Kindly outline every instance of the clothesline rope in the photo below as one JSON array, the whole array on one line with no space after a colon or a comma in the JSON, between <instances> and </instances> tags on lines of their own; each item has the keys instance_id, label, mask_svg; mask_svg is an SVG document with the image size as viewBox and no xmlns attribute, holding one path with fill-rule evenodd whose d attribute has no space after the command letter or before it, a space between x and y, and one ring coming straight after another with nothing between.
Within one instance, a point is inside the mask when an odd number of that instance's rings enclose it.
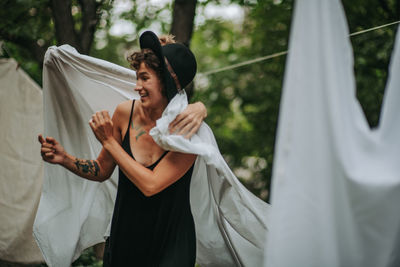
<instances>
[{"instance_id":1,"label":"clothesline rope","mask_svg":"<svg viewBox=\"0 0 400 267\"><path fill-rule=\"evenodd\" d=\"M279 52L265 56L264 56L249 60L234 64L224 67L201 73L201 75L206 76L212 74L218 73L224 71L234 69L239 67L248 65L256 63L262 61L285 55L288 53L288 50L280 52ZM356 32L349 34L350 37L365 33L379 29L400 23L400 21L396 21L390 23L374 27Z\"/></svg>"}]
</instances>

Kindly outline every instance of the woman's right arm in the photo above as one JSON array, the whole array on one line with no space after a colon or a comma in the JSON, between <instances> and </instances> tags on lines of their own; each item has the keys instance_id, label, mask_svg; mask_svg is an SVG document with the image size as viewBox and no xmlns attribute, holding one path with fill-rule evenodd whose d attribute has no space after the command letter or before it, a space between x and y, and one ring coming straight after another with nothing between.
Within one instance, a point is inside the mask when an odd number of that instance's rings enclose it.
<instances>
[{"instance_id":1,"label":"woman's right arm","mask_svg":"<svg viewBox=\"0 0 400 267\"><path fill-rule=\"evenodd\" d=\"M54 138L50 137L43 138L40 134L38 138L41 145L41 153L43 160L49 163L54 164L58 164L64 167L70 171L81 177L85 178L89 180L101 182L107 180L111 175L115 167L114 161L107 151L103 149L96 160L80 159L72 155L68 154L60 144Z\"/></svg>"},{"instance_id":2,"label":"woman's right arm","mask_svg":"<svg viewBox=\"0 0 400 267\"><path fill-rule=\"evenodd\" d=\"M110 154L103 148L96 160L81 159L67 153L59 142L50 136L45 138L40 134L38 138L41 145L41 154L44 161L53 164L58 164L64 167L70 171L81 177L94 181L102 182L108 179L114 171L116 164ZM123 109L123 105L119 105L115 111L112 120L114 124L113 133L114 138L120 143L122 143L120 124L121 119L120 117L125 115Z\"/></svg>"}]
</instances>

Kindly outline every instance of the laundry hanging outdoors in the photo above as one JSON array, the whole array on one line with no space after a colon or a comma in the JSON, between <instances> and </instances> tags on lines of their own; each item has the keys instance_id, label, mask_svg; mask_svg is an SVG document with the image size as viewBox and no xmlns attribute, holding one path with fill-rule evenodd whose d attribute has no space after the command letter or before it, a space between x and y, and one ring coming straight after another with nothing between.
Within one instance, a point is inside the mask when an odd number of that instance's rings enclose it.
<instances>
[{"instance_id":1,"label":"laundry hanging outdoors","mask_svg":"<svg viewBox=\"0 0 400 267\"><path fill-rule=\"evenodd\" d=\"M289 48L280 113L273 178L270 220L267 244L265 251L265 266L400 266L400 214L399 210L400 194L400 152L399 145L400 123L399 119L400 105L400 34L397 35L392 56L379 125L375 129L370 128L356 96L355 79L353 69L353 56L345 14L339 0L296 1Z\"/></svg>"},{"instance_id":2,"label":"laundry hanging outdoors","mask_svg":"<svg viewBox=\"0 0 400 267\"><path fill-rule=\"evenodd\" d=\"M230 113L220 128L209 127L204 121L195 136L188 139L169 130L170 123L189 106L185 90L169 98L168 89L171 83L180 91L181 73L175 61L164 56L171 47L169 37L160 37L161 51L161 65L170 75L171 80L157 76L166 88L168 103L153 128L146 133L164 152L155 166L174 151L197 156L190 170L190 208L194 223L196 266L400 266L400 215L396 204L399 200L398 133L400 124L396 115L399 98L400 38L397 33L390 64L390 69L378 126L371 127L356 95L351 36L399 24L398 21L350 33L342 3L338 0L299 0L294 3L290 29L289 48L233 64L203 65L197 81L200 92L211 104L221 97ZM126 150L126 139L130 149L143 137L134 119L138 109L149 99L155 99L151 90L143 85L148 78L141 73L142 65L129 69L85 54L82 46L61 45L48 47L43 60L43 99L39 88L23 75L19 79L9 78L19 71L19 64L12 60L3 69L4 84L15 83L2 92L1 126L8 128L3 133L1 155L6 157L1 177L0 214L0 262L32 263L44 260L48 266L70 266L88 248L107 240L103 266L115 266L115 254L110 248L118 248L110 237L113 233L112 221L123 218L116 196L121 195L121 175L130 179L125 169L118 166L109 179L100 183L86 180L59 166L41 162L39 151L44 157L43 146L52 143L46 137L54 137L74 159L76 168L95 173L100 170L94 161L105 149L95 132L93 114L107 109L111 118L118 115L122 103L130 103L130 114L127 135L122 135L121 147L136 160L135 150ZM251 182L259 169L271 168L270 160L264 162L262 156L252 156L241 160L245 167L228 166L214 136L223 136L222 148L236 134L241 141L246 131L263 131L272 125L265 115L254 128L243 115L258 114L250 104L249 91L263 99L263 93L274 87L262 81L271 78L280 67L270 68L271 73L260 74L256 71L239 71L260 63L275 65L287 54L273 161L271 190L255 190L267 184ZM212 45L226 52L233 48L228 44L233 41L226 36L216 43L212 37L204 47ZM234 77L229 73L216 84L224 86L209 94L204 86L212 86L220 73L233 71ZM289 4L274 0L274 3L258 3L248 10L262 10L263 5L278 8ZM211 62L209 56L192 43L198 61ZM249 191L237 178L236 174L264 199L269 194L270 205ZM282 21L273 22L275 32L290 26L283 14ZM175 265L154 252L151 261ZM255 77L260 78L260 87L242 87ZM21 111L8 96L24 99ZM260 155L271 149L259 140ZM249 37L246 43L256 47L260 39ZM43 133L41 153L36 136ZM259 106L267 111L270 104L260 102ZM160 59L160 52L152 46L152 53ZM28 13L34 18L37 7L32 7ZM191 41L198 42L204 38L198 35ZM242 152L247 151L246 142L242 141ZM265 36L273 36L266 26ZM139 185L127 179L138 191ZM274 58L274 63L261 63ZM31 86L29 90L13 90ZM227 154L228 162L236 162ZM226 76L231 78L231 84L227 84ZM19 148L13 147L11 143L19 143ZM209 113L209 118L221 119ZM140 50L145 42L140 39Z\"/></svg>"},{"instance_id":3,"label":"laundry hanging outdoors","mask_svg":"<svg viewBox=\"0 0 400 267\"><path fill-rule=\"evenodd\" d=\"M22 70L14 59L8 59L2 58L0 62L0 124L2 128L0 132L0 149L1 153L0 168L0 259L23 264L39 263L43 261L42 255L32 235L32 228L41 193L43 177L43 165L42 160L37 158L37 151L41 146L29 141L36 137L36 131L43 131L43 111L42 92L40 87ZM30 129L27 133L26 129Z\"/></svg>"}]
</instances>

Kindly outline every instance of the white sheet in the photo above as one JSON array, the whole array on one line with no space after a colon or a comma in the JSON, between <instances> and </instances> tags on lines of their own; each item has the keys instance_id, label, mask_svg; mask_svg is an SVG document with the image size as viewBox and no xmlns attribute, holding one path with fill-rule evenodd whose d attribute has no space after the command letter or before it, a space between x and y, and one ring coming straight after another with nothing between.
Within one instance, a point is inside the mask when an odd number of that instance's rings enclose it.
<instances>
[{"instance_id":1,"label":"white sheet","mask_svg":"<svg viewBox=\"0 0 400 267\"><path fill-rule=\"evenodd\" d=\"M37 141L37 134L43 130L42 92L39 86L20 68L14 59L0 59L0 123L1 127L0 136L0 259L12 262L29 263L42 262L43 258L32 236L32 227L40 196L43 178L43 164L40 157L40 146Z\"/></svg>"},{"instance_id":2,"label":"white sheet","mask_svg":"<svg viewBox=\"0 0 400 267\"><path fill-rule=\"evenodd\" d=\"M197 153L199 156L196 162L191 185L191 205L196 227L197 243L197 261L202 267L213 266L262 266L269 205L257 198L244 188L230 170L220 154L213 135L207 125L203 124L198 134L189 141L180 136L172 136L167 133L167 124L188 104L184 94L175 97L168 106L163 115L151 133L154 139L166 149ZM100 146L86 123L95 111L103 109L113 111L116 105L126 99L136 97L133 93L134 72L107 62L81 55L68 46L51 47L46 53L44 71L44 91L45 133L58 139L68 152L82 158L95 158L100 150ZM34 229L35 236L49 266L69 266L72 260L79 256L83 249L102 241L112 213L117 180L114 174L112 180L101 184L79 178L60 167L46 164L43 191Z\"/></svg>"},{"instance_id":3,"label":"white sheet","mask_svg":"<svg viewBox=\"0 0 400 267\"><path fill-rule=\"evenodd\" d=\"M331 266L400 266L400 108L400 36L397 35L379 128L370 129L355 95L355 83L353 69L353 58L348 29L343 9L339 0L298 0L295 7L281 106L273 174L271 220L266 250L265 267L304 266L310 267Z\"/></svg>"}]
</instances>

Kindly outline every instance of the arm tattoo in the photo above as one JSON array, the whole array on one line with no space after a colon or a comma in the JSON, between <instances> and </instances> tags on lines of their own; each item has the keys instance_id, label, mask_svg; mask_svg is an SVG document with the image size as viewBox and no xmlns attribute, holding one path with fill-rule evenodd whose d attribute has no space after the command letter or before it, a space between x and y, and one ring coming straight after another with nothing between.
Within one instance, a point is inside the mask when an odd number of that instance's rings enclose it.
<instances>
[{"instance_id":1,"label":"arm tattoo","mask_svg":"<svg viewBox=\"0 0 400 267\"><path fill-rule=\"evenodd\" d=\"M91 174L95 176L97 176L99 173L100 169L98 163L94 160L85 160L79 159L77 158L74 163L78 170L81 171L85 174Z\"/></svg>"}]
</instances>

